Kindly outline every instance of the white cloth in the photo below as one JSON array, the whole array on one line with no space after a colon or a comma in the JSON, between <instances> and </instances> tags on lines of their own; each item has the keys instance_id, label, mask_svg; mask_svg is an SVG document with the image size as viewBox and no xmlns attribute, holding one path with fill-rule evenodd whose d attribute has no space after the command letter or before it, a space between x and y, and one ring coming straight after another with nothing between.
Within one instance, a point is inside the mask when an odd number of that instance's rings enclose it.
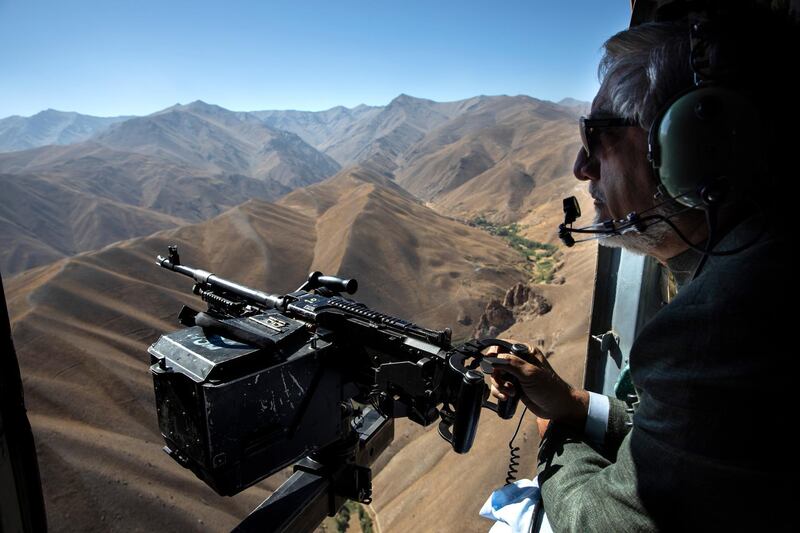
<instances>
[{"instance_id":1,"label":"white cloth","mask_svg":"<svg viewBox=\"0 0 800 533\"><path fill-rule=\"evenodd\" d=\"M480 516L496 521L488 533L529 533L531 526L531 522L535 513L537 506L541 505L541 496L537 476L533 480L527 479L522 479L494 491L484 504L480 511ZM604 441L607 429L610 406L608 397L597 393L589 392L589 405L584 432L588 440L601 446ZM538 533L552 533L552 529L545 513Z\"/></svg>"},{"instance_id":2,"label":"white cloth","mask_svg":"<svg viewBox=\"0 0 800 533\"><path fill-rule=\"evenodd\" d=\"M480 516L496 521L488 533L529 533L534 513L541 500L537 477L532 480L522 479L501 488L493 492L480 511ZM545 515L539 533L553 533Z\"/></svg>"}]
</instances>

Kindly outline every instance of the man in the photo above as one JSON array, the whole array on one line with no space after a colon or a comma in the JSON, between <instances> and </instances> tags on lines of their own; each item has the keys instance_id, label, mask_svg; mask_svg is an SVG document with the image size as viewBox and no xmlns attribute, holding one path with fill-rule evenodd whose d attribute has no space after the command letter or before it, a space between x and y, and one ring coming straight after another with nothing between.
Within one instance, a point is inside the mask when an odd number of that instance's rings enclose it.
<instances>
[{"instance_id":1,"label":"man","mask_svg":"<svg viewBox=\"0 0 800 533\"><path fill-rule=\"evenodd\" d=\"M520 385L516 390L503 371L494 371L491 392L498 400L517 393L539 419L540 432L546 428L539 453L538 479L547 518L554 531L789 530L789 487L794 478L794 384L797 367L789 313L775 305L778 295L794 305L796 293L786 224L789 216L782 196L794 192L788 148L797 141L796 122L785 117L777 94L789 78L779 54L796 58L796 34L781 41L779 29L752 21L751 34L740 33L749 46L742 64L754 76L752 86L740 83L756 101L763 121L758 140L767 146L768 173L736 180L719 205L692 208L666 197L648 156L648 131L674 96L693 86L688 23L647 23L617 34L606 43L601 68L602 85L593 103L590 118L615 118L583 134L584 146L573 165L576 178L587 182L599 221L624 219L631 212L660 216L643 231L623 232L600 242L655 257L677 275L681 293L643 328L630 351L630 368L638 399L632 419L624 402L574 388L561 379L538 350L527 360L503 353ZM741 150L757 150L757 146L741 146Z\"/></svg>"}]
</instances>

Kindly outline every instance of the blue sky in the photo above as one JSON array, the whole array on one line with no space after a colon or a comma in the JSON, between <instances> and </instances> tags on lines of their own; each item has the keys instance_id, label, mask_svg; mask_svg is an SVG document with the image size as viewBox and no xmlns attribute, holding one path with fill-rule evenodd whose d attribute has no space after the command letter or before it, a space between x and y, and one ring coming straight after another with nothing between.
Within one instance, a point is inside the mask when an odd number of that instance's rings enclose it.
<instances>
[{"instance_id":1,"label":"blue sky","mask_svg":"<svg viewBox=\"0 0 800 533\"><path fill-rule=\"evenodd\" d=\"M400 93L446 102L481 94L524 94L555 101L567 96L589 101L597 88L596 67L604 39L628 26L629 0L527 1L350 1L346 0L244 1L162 0L158 1L0 0L0 118L14 114L27 116L47 108L97 115L147 114L174 104L200 99L234 110L283 109L322 110L338 105L384 105Z\"/></svg>"}]
</instances>

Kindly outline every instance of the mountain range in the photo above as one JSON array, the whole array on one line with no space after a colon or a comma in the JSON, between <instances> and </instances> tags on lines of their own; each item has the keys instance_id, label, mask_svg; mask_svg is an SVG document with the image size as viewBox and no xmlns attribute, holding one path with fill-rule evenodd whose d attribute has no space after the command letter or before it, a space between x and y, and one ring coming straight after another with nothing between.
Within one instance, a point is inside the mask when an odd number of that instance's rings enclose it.
<instances>
[{"instance_id":1,"label":"mountain range","mask_svg":"<svg viewBox=\"0 0 800 533\"><path fill-rule=\"evenodd\" d=\"M6 204L41 211L58 189L59 203L47 209L47 216L20 216L22 209L0 211L3 249L0 255L0 270L13 273L127 238L149 234L153 228L203 220L252 198L272 201L299 187L317 183L349 165L367 164L386 173L405 189L450 216L465 219L482 213L499 222L515 220L535 202L534 189L562 174L578 145L574 133L575 109L528 97L482 96L445 104L401 94L385 107L336 108L321 112L271 111L235 112L199 101L114 123L88 140L64 146L48 146L0 154L0 180L9 185ZM136 223L121 226L112 220L115 208ZM87 224L84 206L100 206ZM64 232L77 237L63 239Z\"/></svg>"},{"instance_id":2,"label":"mountain range","mask_svg":"<svg viewBox=\"0 0 800 533\"><path fill-rule=\"evenodd\" d=\"M17 272L59 258L94 249L123 239L150 234L155 230L206 219L253 198L273 200L299 186L315 183L338 172L339 165L291 133L273 129L254 117L196 102L187 106L176 106L146 117L138 117L115 124L90 140L65 146L48 146L22 151L0 154L0 181L9 185L0 219L5 247L0 258L0 268L5 272ZM116 222L117 212L125 214L134 223L121 225ZM63 233L73 236L64 240ZM87 216L94 221L87 225Z\"/></svg>"},{"instance_id":3,"label":"mountain range","mask_svg":"<svg viewBox=\"0 0 800 533\"><path fill-rule=\"evenodd\" d=\"M183 305L200 306L187 279L156 267L154 257L177 243L183 262L270 292L294 291L312 270L359 279L357 299L376 309L434 328L452 327L456 339L470 338L494 301L504 302L513 286L550 303L547 314L524 313L502 336L535 343L551 355L550 362L576 386L580 383L594 270L594 247L561 250L557 284L532 283L529 258L502 238L465 223L478 214L495 224L518 223L525 237L552 244L561 218L561 197L574 194L586 199L585 187L571 176L571 158L580 145L574 128L580 105L561 105L524 96L483 96L443 103L401 95L385 106L321 111L231 111L199 101L118 122L81 141L0 154L0 254L14 337L24 382L26 403L37 446L51 531L159 530L196 531L231 529L287 477L285 471L232 498L221 498L161 451L163 444L156 422L147 348L161 333L177 329L176 314ZM394 441L375 466L374 503L382 533L415 530L484 532L491 525L476 514L489 492L502 485L512 424L485 411L472 452L454 455L433 426L426 428L398 419ZM523 473L532 472L538 442L532 417L527 418L520 432Z\"/></svg>"},{"instance_id":4,"label":"mountain range","mask_svg":"<svg viewBox=\"0 0 800 533\"><path fill-rule=\"evenodd\" d=\"M178 244L184 263L207 269L225 277L274 292L289 292L300 285L310 270L359 278L358 299L376 309L434 328L453 327L455 337L467 338L472 330L462 317L478 318L488 297L501 297L507 287L525 279L524 258L496 237L434 213L378 173L363 168L342 172L322 183L291 194L275 204L254 199L208 220L130 240L23 272L8 281L6 290L13 319L13 334L25 380L26 402L38 439L50 522L84 530L100 529L104 516L145 529L198 530L197 519L213 529L230 528L280 482L280 477L231 499L221 499L160 451L160 436L154 423L152 383L147 373L147 347L161 333L176 328L175 316L182 304L199 305L188 280L157 267L153 258L170 244ZM131 484L119 487L120 479Z\"/></svg>"},{"instance_id":5,"label":"mountain range","mask_svg":"<svg viewBox=\"0 0 800 533\"><path fill-rule=\"evenodd\" d=\"M70 144L86 140L92 136L103 131L113 124L132 118L128 116L106 117L98 117L71 112L66 112L48 109L29 117L13 116L0 119L0 152L18 151L46 145L59 145Z\"/></svg>"}]
</instances>

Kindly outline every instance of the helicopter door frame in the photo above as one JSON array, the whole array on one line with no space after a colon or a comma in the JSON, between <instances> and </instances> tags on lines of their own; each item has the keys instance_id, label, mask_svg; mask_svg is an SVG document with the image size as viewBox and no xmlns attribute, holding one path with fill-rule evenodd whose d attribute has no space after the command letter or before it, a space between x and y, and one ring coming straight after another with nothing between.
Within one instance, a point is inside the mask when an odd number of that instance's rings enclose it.
<instances>
[{"instance_id":1,"label":"helicopter door frame","mask_svg":"<svg viewBox=\"0 0 800 533\"><path fill-rule=\"evenodd\" d=\"M584 389L615 397L615 387L622 371L628 363L631 346L644 325L664 306L662 294L663 267L652 257L637 255L622 249L599 246L595 274L595 284L584 373Z\"/></svg>"},{"instance_id":2,"label":"helicopter door frame","mask_svg":"<svg viewBox=\"0 0 800 533\"><path fill-rule=\"evenodd\" d=\"M1 276L0 277L0 531L43 532L47 530L46 517L40 474L33 435L25 408L20 370L11 335L10 321Z\"/></svg>"}]
</instances>

